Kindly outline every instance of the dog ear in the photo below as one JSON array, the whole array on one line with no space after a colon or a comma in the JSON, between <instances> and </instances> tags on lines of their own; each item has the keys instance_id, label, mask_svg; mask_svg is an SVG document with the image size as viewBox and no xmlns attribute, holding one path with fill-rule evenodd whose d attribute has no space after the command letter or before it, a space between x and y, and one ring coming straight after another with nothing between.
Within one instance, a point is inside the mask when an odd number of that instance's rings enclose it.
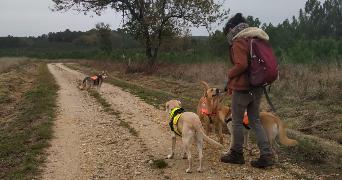
<instances>
[{"instance_id":1,"label":"dog ear","mask_svg":"<svg viewBox=\"0 0 342 180\"><path fill-rule=\"evenodd\" d=\"M206 92L205 91L204 97L208 97L208 93Z\"/></svg>"},{"instance_id":2,"label":"dog ear","mask_svg":"<svg viewBox=\"0 0 342 180\"><path fill-rule=\"evenodd\" d=\"M102 75L104 72L106 71L102 71Z\"/></svg>"},{"instance_id":3,"label":"dog ear","mask_svg":"<svg viewBox=\"0 0 342 180\"><path fill-rule=\"evenodd\" d=\"M181 106L181 102L177 100L177 102L179 106L180 108Z\"/></svg>"}]
</instances>

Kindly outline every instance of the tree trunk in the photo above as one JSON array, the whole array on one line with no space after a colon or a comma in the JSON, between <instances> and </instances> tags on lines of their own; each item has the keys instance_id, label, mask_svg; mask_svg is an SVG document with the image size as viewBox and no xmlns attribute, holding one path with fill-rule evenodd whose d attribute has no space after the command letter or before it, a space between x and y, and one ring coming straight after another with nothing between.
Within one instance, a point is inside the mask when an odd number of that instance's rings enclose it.
<instances>
[{"instance_id":1,"label":"tree trunk","mask_svg":"<svg viewBox=\"0 0 342 180\"><path fill-rule=\"evenodd\" d=\"M157 45L153 50L153 54L152 51L151 42L150 37L148 33L145 33L146 43L146 58L147 56L149 66L152 67L154 66L155 60L157 56L159 49L159 48L161 45L162 40L161 33L160 31L159 33Z\"/></svg>"},{"instance_id":2,"label":"tree trunk","mask_svg":"<svg viewBox=\"0 0 342 180\"><path fill-rule=\"evenodd\" d=\"M152 48L148 47L146 49L146 56L148 60L148 63L150 67L153 67L155 60L155 56L152 55Z\"/></svg>"}]
</instances>

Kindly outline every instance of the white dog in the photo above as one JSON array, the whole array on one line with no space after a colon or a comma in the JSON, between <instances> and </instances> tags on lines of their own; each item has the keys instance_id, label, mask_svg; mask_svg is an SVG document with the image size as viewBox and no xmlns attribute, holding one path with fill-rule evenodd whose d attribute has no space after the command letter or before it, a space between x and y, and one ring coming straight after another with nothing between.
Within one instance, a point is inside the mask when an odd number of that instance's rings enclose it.
<instances>
[{"instance_id":1,"label":"white dog","mask_svg":"<svg viewBox=\"0 0 342 180\"><path fill-rule=\"evenodd\" d=\"M192 163L192 159L190 149L190 143L192 138L194 138L199 152L199 167L197 170L198 172L202 172L202 157L203 159L202 151L203 139L214 145L218 147L223 148L223 146L217 142L211 139L202 132L201 126L201 122L197 114L190 112L184 112L183 108L181 108L181 102L177 100L171 100L166 103L166 110L170 115L170 125L172 132L171 136L172 138L172 145L171 154L166 157L169 159L173 158L176 140L176 133L181 136L183 141L184 151L183 158L186 158L186 154L189 162L189 166L186 172L191 174Z\"/></svg>"}]
</instances>

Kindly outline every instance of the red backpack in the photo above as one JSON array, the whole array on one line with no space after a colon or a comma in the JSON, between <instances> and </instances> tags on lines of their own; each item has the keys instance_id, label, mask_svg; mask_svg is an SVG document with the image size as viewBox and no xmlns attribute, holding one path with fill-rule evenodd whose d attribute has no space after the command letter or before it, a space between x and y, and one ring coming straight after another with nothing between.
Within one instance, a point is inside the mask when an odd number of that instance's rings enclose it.
<instances>
[{"instance_id":1,"label":"red backpack","mask_svg":"<svg viewBox=\"0 0 342 180\"><path fill-rule=\"evenodd\" d=\"M258 87L262 86L266 86L272 83L277 79L279 74L278 69L278 63L273 51L269 45L267 40L265 40L257 38L243 37L239 37L238 39L244 39L246 40L248 45L248 49L250 53L250 59L248 63L249 65L249 70L247 70L247 73L249 77L249 80L252 86Z\"/></svg>"}]
</instances>

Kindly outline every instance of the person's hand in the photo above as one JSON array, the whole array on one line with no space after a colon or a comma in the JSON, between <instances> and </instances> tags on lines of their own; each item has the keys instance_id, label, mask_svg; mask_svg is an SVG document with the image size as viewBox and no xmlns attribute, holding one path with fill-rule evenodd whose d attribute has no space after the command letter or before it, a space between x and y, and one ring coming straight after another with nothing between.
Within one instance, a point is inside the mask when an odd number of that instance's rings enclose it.
<instances>
[{"instance_id":1,"label":"person's hand","mask_svg":"<svg viewBox=\"0 0 342 180\"><path fill-rule=\"evenodd\" d=\"M228 78L228 80L225 86L224 91L225 92L229 91L228 90L228 85L230 80Z\"/></svg>"}]
</instances>

